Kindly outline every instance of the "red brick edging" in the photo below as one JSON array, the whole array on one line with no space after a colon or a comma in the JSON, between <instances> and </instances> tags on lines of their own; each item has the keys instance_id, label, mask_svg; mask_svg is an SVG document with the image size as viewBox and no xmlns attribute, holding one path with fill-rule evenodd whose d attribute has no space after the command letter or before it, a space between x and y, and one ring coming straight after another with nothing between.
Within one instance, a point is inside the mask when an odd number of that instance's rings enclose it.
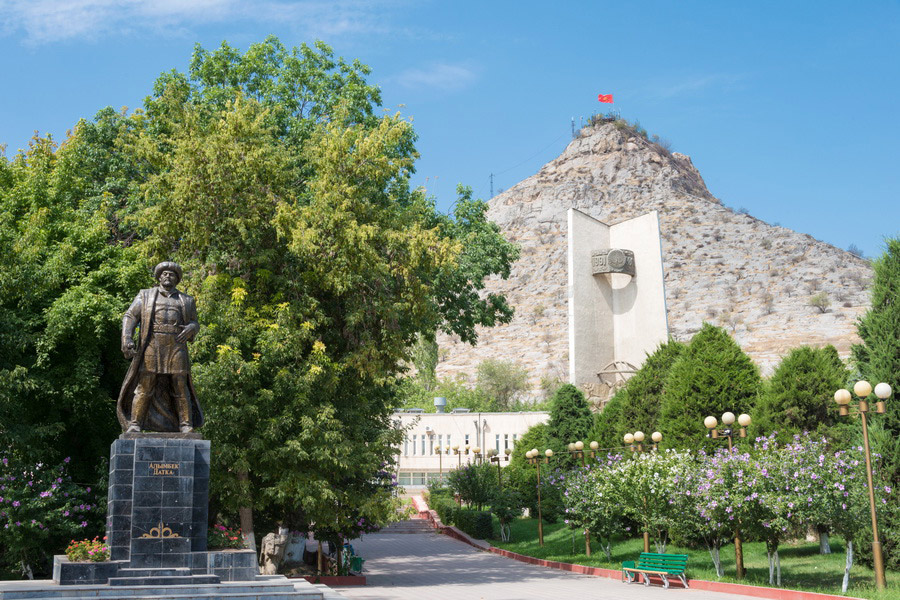
<instances>
[{"instance_id":1,"label":"red brick edging","mask_svg":"<svg viewBox=\"0 0 900 600\"><path fill-rule=\"evenodd\" d=\"M580 574L617 579L623 578L621 570L609 569L535 558L492 546L486 543L480 544L455 527L443 525L434 510L428 509L427 505L421 497L416 497L419 517L429 521L436 530L479 549L503 556L521 562ZM854 597L786 589L765 587L723 582L688 579L689 589L704 590L778 600L863 600ZM662 581L654 577L654 581L661 585ZM670 579L670 584L674 581L680 585L677 579Z\"/></svg>"}]
</instances>

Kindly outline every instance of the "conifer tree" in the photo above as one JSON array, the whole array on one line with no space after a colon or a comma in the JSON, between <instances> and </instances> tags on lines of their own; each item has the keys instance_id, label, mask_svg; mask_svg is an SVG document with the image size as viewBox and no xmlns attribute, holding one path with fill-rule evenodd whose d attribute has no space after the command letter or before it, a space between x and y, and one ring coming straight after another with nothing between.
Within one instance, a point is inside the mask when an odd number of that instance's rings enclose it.
<instances>
[{"instance_id":1,"label":"conifer tree","mask_svg":"<svg viewBox=\"0 0 900 600\"><path fill-rule=\"evenodd\" d=\"M585 441L593 425L593 417L584 394L575 386L571 384L565 384L556 391L551 400L550 419L547 432L549 446L556 452L563 452L569 443L577 441ZM560 455L561 464L571 463L569 455Z\"/></svg>"},{"instance_id":2,"label":"conifer tree","mask_svg":"<svg viewBox=\"0 0 900 600\"><path fill-rule=\"evenodd\" d=\"M782 361L764 387L754 419L759 431L769 434L776 433L780 442L787 442L796 434L810 432L814 438L824 437L838 447L844 447L849 440L847 436L847 423L839 418L837 405L833 400L834 391L845 386L849 378L849 372L840 359L835 348L829 345L823 348L801 347L793 349Z\"/></svg>"},{"instance_id":3,"label":"conifer tree","mask_svg":"<svg viewBox=\"0 0 900 600\"><path fill-rule=\"evenodd\" d=\"M900 238L888 239L886 252L874 262L874 277L871 295L871 307L858 323L858 334L864 343L853 346L852 351L860 376L874 385L881 382L890 384L895 394L888 400L886 413L872 418L873 450L884 458L881 470L882 484L892 489L887 504L879 514L885 563L890 570L900 568L900 508L900 448L900 404L897 400L900 395Z\"/></svg>"},{"instance_id":4,"label":"conifer tree","mask_svg":"<svg viewBox=\"0 0 900 600\"><path fill-rule=\"evenodd\" d=\"M595 417L594 425L588 437L593 441L598 441L600 448L607 449L622 445L621 421L623 406L627 401L628 388L620 388Z\"/></svg>"},{"instance_id":5,"label":"conifer tree","mask_svg":"<svg viewBox=\"0 0 900 600\"><path fill-rule=\"evenodd\" d=\"M672 340L667 343L663 343L651 354L633 377L628 381L626 386L628 393L624 400L617 432L619 441L625 432L644 431L649 437L650 433L659 429L658 418L669 371L686 346L682 343Z\"/></svg>"},{"instance_id":6,"label":"conifer tree","mask_svg":"<svg viewBox=\"0 0 900 600\"><path fill-rule=\"evenodd\" d=\"M752 412L762 382L756 366L724 329L705 323L671 368L666 382L659 422L659 429L664 430L663 447L714 449L718 444L706 437L707 431L703 424L704 417L711 415L719 418L726 410L735 413Z\"/></svg>"}]
</instances>

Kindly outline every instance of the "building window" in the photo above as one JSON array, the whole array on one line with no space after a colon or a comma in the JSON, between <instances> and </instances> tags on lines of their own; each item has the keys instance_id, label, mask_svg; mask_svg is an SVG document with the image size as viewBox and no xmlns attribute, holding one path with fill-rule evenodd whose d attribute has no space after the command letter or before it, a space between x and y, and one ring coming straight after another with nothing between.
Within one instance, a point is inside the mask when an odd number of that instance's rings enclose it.
<instances>
[{"instance_id":1,"label":"building window","mask_svg":"<svg viewBox=\"0 0 900 600\"><path fill-rule=\"evenodd\" d=\"M429 436L429 453L430 455L434 455L434 436L432 435L433 436Z\"/></svg>"},{"instance_id":2,"label":"building window","mask_svg":"<svg viewBox=\"0 0 900 600\"><path fill-rule=\"evenodd\" d=\"M495 448L499 455L500 449L500 434L496 434L495 439L496 440L495 444Z\"/></svg>"},{"instance_id":3,"label":"building window","mask_svg":"<svg viewBox=\"0 0 900 600\"><path fill-rule=\"evenodd\" d=\"M469 446L469 438L470 438L469 434L465 434L465 446Z\"/></svg>"},{"instance_id":4,"label":"building window","mask_svg":"<svg viewBox=\"0 0 900 600\"><path fill-rule=\"evenodd\" d=\"M409 438L408 436L404 438L404 448L403 452L404 456L408 456L409 454Z\"/></svg>"},{"instance_id":5,"label":"building window","mask_svg":"<svg viewBox=\"0 0 900 600\"><path fill-rule=\"evenodd\" d=\"M451 434L447 434L447 446L451 446Z\"/></svg>"},{"instance_id":6,"label":"building window","mask_svg":"<svg viewBox=\"0 0 900 600\"><path fill-rule=\"evenodd\" d=\"M421 454L424 456L426 453L426 436L424 435L422 436L421 437Z\"/></svg>"},{"instance_id":7,"label":"building window","mask_svg":"<svg viewBox=\"0 0 900 600\"><path fill-rule=\"evenodd\" d=\"M504 450L509 448L509 434L504 434Z\"/></svg>"},{"instance_id":8,"label":"building window","mask_svg":"<svg viewBox=\"0 0 900 600\"><path fill-rule=\"evenodd\" d=\"M442 453L443 451L443 435L439 433L438 438L438 453Z\"/></svg>"},{"instance_id":9,"label":"building window","mask_svg":"<svg viewBox=\"0 0 900 600\"><path fill-rule=\"evenodd\" d=\"M426 485L426 474L423 472L412 472L412 480L411 485L418 486L422 486Z\"/></svg>"},{"instance_id":10,"label":"building window","mask_svg":"<svg viewBox=\"0 0 900 600\"><path fill-rule=\"evenodd\" d=\"M412 453L414 457L416 455L417 439L418 435L413 435L412 438Z\"/></svg>"},{"instance_id":11,"label":"building window","mask_svg":"<svg viewBox=\"0 0 900 600\"><path fill-rule=\"evenodd\" d=\"M514 448L517 441L517 434L513 434L513 446Z\"/></svg>"},{"instance_id":12,"label":"building window","mask_svg":"<svg viewBox=\"0 0 900 600\"><path fill-rule=\"evenodd\" d=\"M399 473L398 482L400 486L406 486L410 485L411 475L408 471Z\"/></svg>"}]
</instances>

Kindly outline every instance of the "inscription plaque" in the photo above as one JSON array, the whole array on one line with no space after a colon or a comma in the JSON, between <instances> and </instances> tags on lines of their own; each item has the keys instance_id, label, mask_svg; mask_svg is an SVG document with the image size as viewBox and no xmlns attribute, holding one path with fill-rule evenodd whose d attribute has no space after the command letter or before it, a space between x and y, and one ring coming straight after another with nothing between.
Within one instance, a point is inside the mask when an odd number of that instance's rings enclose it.
<instances>
[{"instance_id":1,"label":"inscription plaque","mask_svg":"<svg viewBox=\"0 0 900 600\"><path fill-rule=\"evenodd\" d=\"M612 273L622 273L627 274L633 277L635 274L635 268L634 253L630 250L613 248L615 249L598 250L591 252L591 266L593 275Z\"/></svg>"},{"instance_id":2,"label":"inscription plaque","mask_svg":"<svg viewBox=\"0 0 900 600\"><path fill-rule=\"evenodd\" d=\"M149 474L152 476L173 476L178 475L180 464L178 463L159 463L151 462L149 465Z\"/></svg>"}]
</instances>

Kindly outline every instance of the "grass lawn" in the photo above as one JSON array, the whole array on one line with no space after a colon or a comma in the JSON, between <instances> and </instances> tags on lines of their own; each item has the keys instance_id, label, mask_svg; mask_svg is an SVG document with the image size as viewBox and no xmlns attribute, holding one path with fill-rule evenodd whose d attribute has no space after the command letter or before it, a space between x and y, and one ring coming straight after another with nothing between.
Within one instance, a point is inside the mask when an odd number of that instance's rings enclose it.
<instances>
[{"instance_id":1,"label":"grass lawn","mask_svg":"<svg viewBox=\"0 0 900 600\"><path fill-rule=\"evenodd\" d=\"M511 542L490 541L494 546L533 557L605 568L619 569L623 560L636 560L643 548L642 538L618 540L611 548L612 562L608 562L604 553L595 542L592 546L592 556L586 556L583 532L574 533L564 523L544 524L544 546L540 547L537 540L537 523L535 519L522 518L511 524ZM831 537L832 555L820 555L818 543L802 542L782 545L779 551L781 559L782 587L839 595L845 562L844 543L841 538ZM734 547L730 545L721 548L721 559L725 575L720 581L768 586L768 562L763 542L745 542L743 546L746 577L741 582L735 578ZM848 595L876 600L900 600L900 573L887 571L887 590L879 594L875 588L873 570L855 563L851 570ZM687 573L689 578L717 581L711 557L706 549L690 549L669 544L666 553L681 553L689 555ZM651 552L656 550L651 542Z\"/></svg>"}]
</instances>

